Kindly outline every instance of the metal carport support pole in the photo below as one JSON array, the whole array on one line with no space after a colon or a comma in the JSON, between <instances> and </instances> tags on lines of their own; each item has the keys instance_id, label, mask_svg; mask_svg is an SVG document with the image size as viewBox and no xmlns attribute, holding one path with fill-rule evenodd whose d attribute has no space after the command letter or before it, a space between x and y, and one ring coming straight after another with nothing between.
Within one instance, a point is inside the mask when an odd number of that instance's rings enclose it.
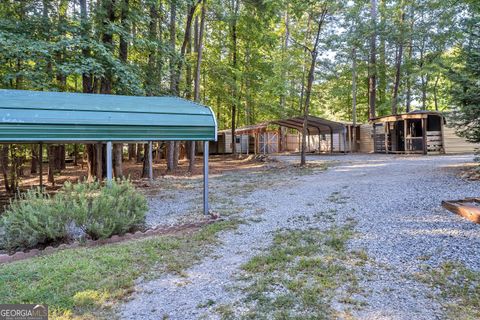
<instances>
[{"instance_id":1,"label":"metal carport support pole","mask_svg":"<svg viewBox=\"0 0 480 320\"><path fill-rule=\"evenodd\" d=\"M106 144L106 160L107 178L107 183L110 184L111 184L113 176L112 171L112 164L113 166L112 159L112 142L110 141L109 140Z\"/></svg>"},{"instance_id":2,"label":"metal carport support pole","mask_svg":"<svg viewBox=\"0 0 480 320\"><path fill-rule=\"evenodd\" d=\"M204 141L203 156L203 187L203 212L205 215L209 214L208 191L208 178L209 170L208 166L209 158L209 141Z\"/></svg>"}]
</instances>

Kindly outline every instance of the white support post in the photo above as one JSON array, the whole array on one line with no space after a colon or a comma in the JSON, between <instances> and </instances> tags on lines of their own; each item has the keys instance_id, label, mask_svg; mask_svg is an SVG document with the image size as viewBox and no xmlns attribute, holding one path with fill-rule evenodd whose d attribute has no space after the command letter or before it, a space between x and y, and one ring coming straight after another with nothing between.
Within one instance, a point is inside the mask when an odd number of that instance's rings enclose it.
<instances>
[{"instance_id":1,"label":"white support post","mask_svg":"<svg viewBox=\"0 0 480 320\"><path fill-rule=\"evenodd\" d=\"M203 187L203 213L206 215L210 214L209 213L209 208L208 195L209 191L208 186L208 178L209 170L208 166L209 152L209 141L204 141L203 156Z\"/></svg>"},{"instance_id":2,"label":"white support post","mask_svg":"<svg viewBox=\"0 0 480 320\"><path fill-rule=\"evenodd\" d=\"M112 171L113 162L112 161L112 142L110 141L109 140L106 144L106 154L107 160L106 158L107 176L107 183L110 184L111 184L113 176Z\"/></svg>"},{"instance_id":3,"label":"white support post","mask_svg":"<svg viewBox=\"0 0 480 320\"><path fill-rule=\"evenodd\" d=\"M149 141L148 144L148 150L149 168L149 178L150 182L153 181L153 150L152 141Z\"/></svg>"}]
</instances>

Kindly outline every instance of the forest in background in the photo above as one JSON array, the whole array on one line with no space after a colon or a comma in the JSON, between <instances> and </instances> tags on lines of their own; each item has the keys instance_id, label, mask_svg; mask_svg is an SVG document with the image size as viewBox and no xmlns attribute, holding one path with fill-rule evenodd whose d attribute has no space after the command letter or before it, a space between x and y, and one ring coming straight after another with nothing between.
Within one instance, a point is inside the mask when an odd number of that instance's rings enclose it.
<instances>
[{"instance_id":1,"label":"forest in background","mask_svg":"<svg viewBox=\"0 0 480 320\"><path fill-rule=\"evenodd\" d=\"M375 116L419 110L449 111L453 106L467 106L472 97L466 88L477 87L473 96L474 112L478 112L478 50L480 4L474 0L372 0L368 1L202 0L5 0L0 3L0 84L2 88L131 95L173 95L195 100L212 107L217 116L220 129L233 128L288 116L298 116L307 113L334 120L364 122ZM10 150L2 149L2 159L14 166L15 151L35 159L35 150L13 145ZM168 148L169 169L175 166L179 148L172 143ZM86 146L91 159L97 158L94 152L103 152L96 146ZM91 173L98 171L92 163Z\"/></svg>"}]
</instances>

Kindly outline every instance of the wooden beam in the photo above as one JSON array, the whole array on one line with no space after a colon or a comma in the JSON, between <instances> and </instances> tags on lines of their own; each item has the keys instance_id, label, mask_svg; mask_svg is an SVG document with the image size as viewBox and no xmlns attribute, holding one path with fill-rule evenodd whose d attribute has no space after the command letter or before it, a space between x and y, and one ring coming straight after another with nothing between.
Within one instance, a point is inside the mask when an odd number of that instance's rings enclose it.
<instances>
[{"instance_id":1,"label":"wooden beam","mask_svg":"<svg viewBox=\"0 0 480 320\"><path fill-rule=\"evenodd\" d=\"M442 206L446 209L463 217L471 221L476 223L480 223L480 200L476 198L468 198L463 200L456 200L442 201Z\"/></svg>"},{"instance_id":2,"label":"wooden beam","mask_svg":"<svg viewBox=\"0 0 480 320\"><path fill-rule=\"evenodd\" d=\"M422 118L421 121L422 132L423 154L426 155L428 154L427 137L427 120L426 118Z\"/></svg>"},{"instance_id":3,"label":"wooden beam","mask_svg":"<svg viewBox=\"0 0 480 320\"><path fill-rule=\"evenodd\" d=\"M330 145L330 153L333 153L333 130L330 126L329 130L330 128L330 140L331 138Z\"/></svg>"},{"instance_id":4,"label":"wooden beam","mask_svg":"<svg viewBox=\"0 0 480 320\"><path fill-rule=\"evenodd\" d=\"M385 153L388 154L388 134L390 127L390 122L388 122L384 124L384 139L385 149Z\"/></svg>"},{"instance_id":5,"label":"wooden beam","mask_svg":"<svg viewBox=\"0 0 480 320\"><path fill-rule=\"evenodd\" d=\"M441 143L442 141L441 153L444 154L446 153L445 147L444 130L444 117L442 116L440 116L441 128Z\"/></svg>"}]
</instances>

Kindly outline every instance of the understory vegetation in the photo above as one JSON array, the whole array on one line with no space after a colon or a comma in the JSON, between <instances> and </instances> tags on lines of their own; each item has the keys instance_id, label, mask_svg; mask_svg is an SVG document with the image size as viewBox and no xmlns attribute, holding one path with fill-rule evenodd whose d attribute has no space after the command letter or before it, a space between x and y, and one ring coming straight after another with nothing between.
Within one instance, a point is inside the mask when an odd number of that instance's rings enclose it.
<instances>
[{"instance_id":1,"label":"understory vegetation","mask_svg":"<svg viewBox=\"0 0 480 320\"><path fill-rule=\"evenodd\" d=\"M222 221L206 226L195 232L170 236L161 236L92 248L82 248L63 250L50 255L12 263L0 266L0 302L5 303L36 303L41 302L48 305L50 314L54 319L76 319L112 318L114 303L132 293L135 280L141 277L145 278L156 277L165 272L179 273L204 257L208 250L208 245L216 243L218 232L235 228L239 221L230 221Z\"/></svg>"},{"instance_id":2,"label":"understory vegetation","mask_svg":"<svg viewBox=\"0 0 480 320\"><path fill-rule=\"evenodd\" d=\"M352 252L347 249L347 242L353 234L353 224L350 220L345 226L334 226L325 231L316 229L300 230L287 230L278 232L274 237L273 243L266 253L256 256L243 266L246 281L250 284L245 288L246 297L243 302L248 310L241 317L248 319L330 319L338 316L348 316L350 307L360 307L363 303L354 297L363 294L359 285L357 275L353 270L354 265L364 265L367 258L364 252ZM221 305L216 310L226 319L234 318L233 306ZM343 310L341 315L331 306L334 301L340 302L349 306Z\"/></svg>"},{"instance_id":3,"label":"understory vegetation","mask_svg":"<svg viewBox=\"0 0 480 320\"><path fill-rule=\"evenodd\" d=\"M72 184L68 183L53 197L38 190L30 190L11 201L10 205L0 218L0 229L3 234L0 244L0 249L5 249L10 251L44 245L67 240L72 237L70 230L80 229L86 235L92 239L104 239L116 234L120 235L143 226L147 209L147 203L145 197L136 191L133 185L127 180L111 181L107 187L98 182Z\"/></svg>"}]
</instances>

